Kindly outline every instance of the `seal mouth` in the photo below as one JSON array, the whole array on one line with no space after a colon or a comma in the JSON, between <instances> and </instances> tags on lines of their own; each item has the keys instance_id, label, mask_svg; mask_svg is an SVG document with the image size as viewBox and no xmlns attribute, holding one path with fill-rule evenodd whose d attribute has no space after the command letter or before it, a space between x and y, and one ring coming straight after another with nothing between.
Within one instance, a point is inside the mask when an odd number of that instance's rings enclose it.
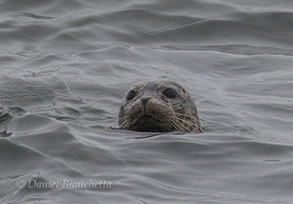
<instances>
[{"instance_id":1,"label":"seal mouth","mask_svg":"<svg viewBox=\"0 0 293 204\"><path fill-rule=\"evenodd\" d=\"M140 122L147 122L148 121L149 122L154 121L152 122L162 123L162 122L149 115L145 115L141 117L137 120L136 124Z\"/></svg>"},{"instance_id":2,"label":"seal mouth","mask_svg":"<svg viewBox=\"0 0 293 204\"><path fill-rule=\"evenodd\" d=\"M161 121L155 119L151 116L143 115L145 116L143 116L137 120L135 124L133 125L131 129L136 131L147 132L164 132L168 131L168 124L165 123Z\"/></svg>"}]
</instances>

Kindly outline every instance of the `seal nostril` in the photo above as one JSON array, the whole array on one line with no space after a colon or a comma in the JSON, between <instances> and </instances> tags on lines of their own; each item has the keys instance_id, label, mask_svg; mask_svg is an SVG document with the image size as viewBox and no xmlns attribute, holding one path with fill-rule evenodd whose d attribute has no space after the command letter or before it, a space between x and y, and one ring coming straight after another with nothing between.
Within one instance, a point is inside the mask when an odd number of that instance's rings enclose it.
<instances>
[{"instance_id":1,"label":"seal nostril","mask_svg":"<svg viewBox=\"0 0 293 204\"><path fill-rule=\"evenodd\" d=\"M148 101L150 98L142 98L141 101L143 105L146 105Z\"/></svg>"}]
</instances>

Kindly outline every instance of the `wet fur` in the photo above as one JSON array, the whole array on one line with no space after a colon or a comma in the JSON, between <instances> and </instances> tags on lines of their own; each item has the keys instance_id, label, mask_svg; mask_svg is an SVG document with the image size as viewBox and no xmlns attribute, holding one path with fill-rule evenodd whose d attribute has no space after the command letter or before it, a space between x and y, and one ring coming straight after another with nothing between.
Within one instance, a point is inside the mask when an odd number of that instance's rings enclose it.
<instances>
[{"instance_id":1,"label":"wet fur","mask_svg":"<svg viewBox=\"0 0 293 204\"><path fill-rule=\"evenodd\" d=\"M118 124L120 129L149 132L170 132L174 131L199 133L202 131L195 103L194 102L187 91L177 83L170 81L152 81L148 82L142 82L134 85L130 90L134 90L137 94L132 100L127 101L126 95L121 105ZM177 91L177 97L173 99L167 97L162 93L166 88L171 88ZM145 106L144 104L140 101L144 98L150 98Z\"/></svg>"}]
</instances>

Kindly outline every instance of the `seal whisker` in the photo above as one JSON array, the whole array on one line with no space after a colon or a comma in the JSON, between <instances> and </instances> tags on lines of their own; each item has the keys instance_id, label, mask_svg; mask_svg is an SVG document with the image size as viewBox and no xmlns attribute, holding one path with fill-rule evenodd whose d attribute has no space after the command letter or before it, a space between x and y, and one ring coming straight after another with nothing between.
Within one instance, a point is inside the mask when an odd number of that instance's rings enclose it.
<instances>
[{"instance_id":1,"label":"seal whisker","mask_svg":"<svg viewBox=\"0 0 293 204\"><path fill-rule=\"evenodd\" d=\"M193 122L186 120L185 119L174 116L175 119L180 121L190 126L193 126L194 125Z\"/></svg>"},{"instance_id":2,"label":"seal whisker","mask_svg":"<svg viewBox=\"0 0 293 204\"><path fill-rule=\"evenodd\" d=\"M177 117L181 118L184 117L182 118L190 119L194 120L194 116L189 115L185 114L176 114Z\"/></svg>"},{"instance_id":3,"label":"seal whisker","mask_svg":"<svg viewBox=\"0 0 293 204\"><path fill-rule=\"evenodd\" d=\"M182 128L183 129L187 131L193 132L191 131L195 128L193 127L197 127L194 125L195 124L191 122L183 119L181 118L177 118L179 117L174 116L174 119L176 119Z\"/></svg>"},{"instance_id":4,"label":"seal whisker","mask_svg":"<svg viewBox=\"0 0 293 204\"><path fill-rule=\"evenodd\" d=\"M119 129L120 127L117 121L109 128L114 129Z\"/></svg>"},{"instance_id":5,"label":"seal whisker","mask_svg":"<svg viewBox=\"0 0 293 204\"><path fill-rule=\"evenodd\" d=\"M177 123L173 121L175 120L170 119L166 121L171 125L171 127L175 130L181 130L181 127L177 124L175 124Z\"/></svg>"},{"instance_id":6,"label":"seal whisker","mask_svg":"<svg viewBox=\"0 0 293 204\"><path fill-rule=\"evenodd\" d=\"M171 118L170 122L172 122L172 123L175 127L176 130L183 131L191 131L181 123L178 123L178 121L176 121L176 118Z\"/></svg>"},{"instance_id":7,"label":"seal whisker","mask_svg":"<svg viewBox=\"0 0 293 204\"><path fill-rule=\"evenodd\" d=\"M182 131L182 127L181 129L180 125L176 124L177 123L172 120L169 121L170 124L173 129L178 131Z\"/></svg>"},{"instance_id":8,"label":"seal whisker","mask_svg":"<svg viewBox=\"0 0 293 204\"><path fill-rule=\"evenodd\" d=\"M127 119L126 121L123 117L124 120L120 120L124 122L119 123L121 124L120 125L121 129L128 129L130 125L131 124L127 122Z\"/></svg>"}]
</instances>

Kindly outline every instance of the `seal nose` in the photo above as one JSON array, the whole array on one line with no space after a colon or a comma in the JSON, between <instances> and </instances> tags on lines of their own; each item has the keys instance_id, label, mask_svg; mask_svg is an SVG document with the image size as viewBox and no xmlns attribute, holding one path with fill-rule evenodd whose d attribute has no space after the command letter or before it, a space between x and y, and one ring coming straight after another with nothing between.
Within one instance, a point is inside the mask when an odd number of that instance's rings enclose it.
<instances>
[{"instance_id":1,"label":"seal nose","mask_svg":"<svg viewBox=\"0 0 293 204\"><path fill-rule=\"evenodd\" d=\"M150 98L142 98L141 101L143 105L146 105L148 101Z\"/></svg>"}]
</instances>

